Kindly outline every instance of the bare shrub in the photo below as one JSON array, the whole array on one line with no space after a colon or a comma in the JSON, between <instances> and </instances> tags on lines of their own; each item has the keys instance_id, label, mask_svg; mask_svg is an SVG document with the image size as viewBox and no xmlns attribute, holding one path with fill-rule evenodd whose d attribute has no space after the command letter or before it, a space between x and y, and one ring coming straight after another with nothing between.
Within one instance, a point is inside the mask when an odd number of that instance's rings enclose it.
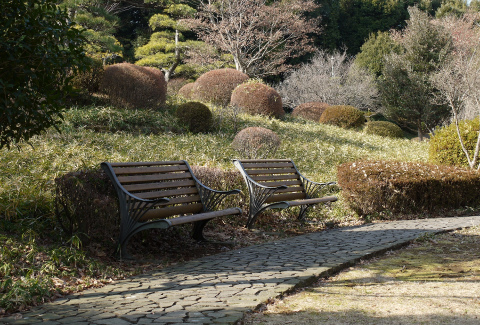
<instances>
[{"instance_id":1,"label":"bare shrub","mask_svg":"<svg viewBox=\"0 0 480 325\"><path fill-rule=\"evenodd\" d=\"M379 108L378 91L376 86L374 77L364 69L357 67L354 63L353 59L348 57L345 52L343 53L336 52L332 54L323 51L319 51L310 63L305 64L288 75L285 80L276 87L277 91L280 93L285 104L290 107L295 107L303 103L310 102L324 102L333 105L351 105L363 110L377 111Z\"/></svg>"},{"instance_id":2,"label":"bare shrub","mask_svg":"<svg viewBox=\"0 0 480 325\"><path fill-rule=\"evenodd\" d=\"M292 116L299 117L317 122L318 122L322 114L325 110L326 108L330 106L329 104L321 102L309 102L298 105L292 112Z\"/></svg>"},{"instance_id":3,"label":"bare shrub","mask_svg":"<svg viewBox=\"0 0 480 325\"><path fill-rule=\"evenodd\" d=\"M240 84L249 79L247 75L234 69L227 68L225 69L219 69L210 71L200 76L196 81L192 89L191 98L205 102L210 102L217 105L226 106L229 104L233 90Z\"/></svg>"},{"instance_id":4,"label":"bare shrub","mask_svg":"<svg viewBox=\"0 0 480 325\"><path fill-rule=\"evenodd\" d=\"M250 81L236 87L231 96L231 105L240 107L243 112L254 115L261 115L270 116L278 118L282 117L285 113L284 111L281 97L276 90L260 82Z\"/></svg>"},{"instance_id":5,"label":"bare shrub","mask_svg":"<svg viewBox=\"0 0 480 325\"><path fill-rule=\"evenodd\" d=\"M273 156L280 146L281 141L278 135L274 132L268 129L260 127L249 127L240 131L235 137L232 143L232 147L237 151L242 158L252 159L261 158L265 158L269 156Z\"/></svg>"},{"instance_id":6,"label":"bare shrub","mask_svg":"<svg viewBox=\"0 0 480 325\"><path fill-rule=\"evenodd\" d=\"M109 99L116 105L128 108L158 108L164 106L166 99L167 85L162 72L158 69L149 67L143 67L128 63L121 63L108 66L105 70L100 85L100 90L109 96Z\"/></svg>"}]
</instances>

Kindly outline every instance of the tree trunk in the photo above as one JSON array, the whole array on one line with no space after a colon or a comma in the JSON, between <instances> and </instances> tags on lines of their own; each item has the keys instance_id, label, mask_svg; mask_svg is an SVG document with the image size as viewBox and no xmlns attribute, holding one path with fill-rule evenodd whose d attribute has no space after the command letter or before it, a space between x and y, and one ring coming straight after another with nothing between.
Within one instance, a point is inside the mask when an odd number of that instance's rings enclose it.
<instances>
[{"instance_id":1,"label":"tree trunk","mask_svg":"<svg viewBox=\"0 0 480 325\"><path fill-rule=\"evenodd\" d=\"M179 31L177 30L175 30L175 60L173 64L171 65L169 69L165 71L165 81L168 83L176 68L179 64L181 60L180 55L180 51L178 47L179 37Z\"/></svg>"},{"instance_id":2,"label":"tree trunk","mask_svg":"<svg viewBox=\"0 0 480 325\"><path fill-rule=\"evenodd\" d=\"M417 125L418 135L419 141L423 141L423 134L421 125L421 121L419 118L417 121Z\"/></svg>"}]
</instances>

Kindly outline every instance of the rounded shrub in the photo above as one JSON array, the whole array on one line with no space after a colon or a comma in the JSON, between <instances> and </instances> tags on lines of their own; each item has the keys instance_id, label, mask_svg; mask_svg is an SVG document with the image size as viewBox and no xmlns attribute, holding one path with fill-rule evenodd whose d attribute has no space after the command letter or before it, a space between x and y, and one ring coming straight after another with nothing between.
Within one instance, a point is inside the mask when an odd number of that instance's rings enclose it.
<instances>
[{"instance_id":1,"label":"rounded shrub","mask_svg":"<svg viewBox=\"0 0 480 325\"><path fill-rule=\"evenodd\" d=\"M211 112L209 108L205 105L199 102L188 102L178 106L176 112L176 116L182 124L186 124L188 128L192 133L208 132L211 128L213 121L213 117Z\"/></svg>"},{"instance_id":2,"label":"rounded shrub","mask_svg":"<svg viewBox=\"0 0 480 325\"><path fill-rule=\"evenodd\" d=\"M321 102L309 102L298 105L292 112L292 116L297 117L301 117L305 119L310 120L317 122L318 122L322 114L326 108L330 106L329 104Z\"/></svg>"},{"instance_id":3,"label":"rounded shrub","mask_svg":"<svg viewBox=\"0 0 480 325\"><path fill-rule=\"evenodd\" d=\"M178 78L173 78L168 81L167 86L167 95L172 96L177 95L180 89L185 85L190 83L189 80L186 79L181 77L176 77Z\"/></svg>"},{"instance_id":4,"label":"rounded shrub","mask_svg":"<svg viewBox=\"0 0 480 325\"><path fill-rule=\"evenodd\" d=\"M236 106L246 113L254 115L261 115L270 116L278 118L282 117L285 113L283 107L281 97L275 89L257 81L249 81L236 87L232 94L230 103L232 106Z\"/></svg>"},{"instance_id":5,"label":"rounded shrub","mask_svg":"<svg viewBox=\"0 0 480 325\"><path fill-rule=\"evenodd\" d=\"M274 155L280 146L281 141L278 135L274 132L268 129L260 127L249 127L238 132L233 141L232 144L233 149L237 151L241 156L241 158L253 159L260 158L264 158L270 155Z\"/></svg>"},{"instance_id":6,"label":"rounded shrub","mask_svg":"<svg viewBox=\"0 0 480 325\"><path fill-rule=\"evenodd\" d=\"M434 163L453 166L464 167L469 167L468 160L461 147L455 124L453 122L451 125L438 129L430 139L429 146L429 160ZM466 149L471 157L473 157L477 141L480 124L479 118L472 120L459 121L460 132Z\"/></svg>"},{"instance_id":7,"label":"rounded shrub","mask_svg":"<svg viewBox=\"0 0 480 325\"><path fill-rule=\"evenodd\" d=\"M188 83L184 85L178 90L177 95L182 97L186 99L191 99L192 95L192 90L194 86L194 85L193 81L192 83Z\"/></svg>"},{"instance_id":8,"label":"rounded shrub","mask_svg":"<svg viewBox=\"0 0 480 325\"><path fill-rule=\"evenodd\" d=\"M219 69L210 71L203 74L197 79L192 89L192 99L198 100L204 102L208 102L219 105L226 106L229 104L232 92L238 85L249 79L249 76L237 70L229 68Z\"/></svg>"},{"instance_id":9,"label":"rounded shrub","mask_svg":"<svg viewBox=\"0 0 480 325\"><path fill-rule=\"evenodd\" d=\"M370 121L366 123L364 131L368 134L379 135L379 136L395 138L401 138L404 136L403 131L399 126L391 122L385 121Z\"/></svg>"},{"instance_id":10,"label":"rounded shrub","mask_svg":"<svg viewBox=\"0 0 480 325\"><path fill-rule=\"evenodd\" d=\"M365 117L363 112L352 106L346 105L333 105L326 108L322 114L319 120L320 123L333 125L344 128L356 128L362 126L365 122Z\"/></svg>"},{"instance_id":11,"label":"rounded shrub","mask_svg":"<svg viewBox=\"0 0 480 325\"><path fill-rule=\"evenodd\" d=\"M109 66L105 69L100 85L100 90L108 95L113 104L128 108L158 108L165 105L167 89L167 85L163 74L159 69L150 67L143 67L128 63L122 63Z\"/></svg>"}]
</instances>

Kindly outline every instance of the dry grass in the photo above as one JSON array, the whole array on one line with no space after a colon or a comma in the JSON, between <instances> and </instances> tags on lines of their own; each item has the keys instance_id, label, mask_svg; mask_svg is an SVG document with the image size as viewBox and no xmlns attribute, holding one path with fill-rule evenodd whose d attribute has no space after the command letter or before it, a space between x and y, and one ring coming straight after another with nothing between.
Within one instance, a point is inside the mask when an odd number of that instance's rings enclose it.
<instances>
[{"instance_id":1,"label":"dry grass","mask_svg":"<svg viewBox=\"0 0 480 325\"><path fill-rule=\"evenodd\" d=\"M480 228L477 227L440 235L426 237L399 251L391 252L384 257L369 261L347 270L331 278L319 281L315 287L306 289L268 306L264 312L251 315L245 320L245 324L354 324L480 324Z\"/></svg>"}]
</instances>

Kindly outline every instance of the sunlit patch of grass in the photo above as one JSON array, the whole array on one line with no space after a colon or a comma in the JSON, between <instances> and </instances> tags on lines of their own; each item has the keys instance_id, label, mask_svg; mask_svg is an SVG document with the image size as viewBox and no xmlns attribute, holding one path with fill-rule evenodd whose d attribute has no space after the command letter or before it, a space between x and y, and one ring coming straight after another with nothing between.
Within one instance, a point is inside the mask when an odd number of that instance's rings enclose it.
<instances>
[{"instance_id":1,"label":"sunlit patch of grass","mask_svg":"<svg viewBox=\"0 0 480 325\"><path fill-rule=\"evenodd\" d=\"M480 316L480 259L478 253L480 246L480 228L475 227L448 233L424 237L406 248L366 262L351 268L329 279L319 281L316 286L271 304L263 314L252 314L244 324L374 324L477 324Z\"/></svg>"}]
</instances>

